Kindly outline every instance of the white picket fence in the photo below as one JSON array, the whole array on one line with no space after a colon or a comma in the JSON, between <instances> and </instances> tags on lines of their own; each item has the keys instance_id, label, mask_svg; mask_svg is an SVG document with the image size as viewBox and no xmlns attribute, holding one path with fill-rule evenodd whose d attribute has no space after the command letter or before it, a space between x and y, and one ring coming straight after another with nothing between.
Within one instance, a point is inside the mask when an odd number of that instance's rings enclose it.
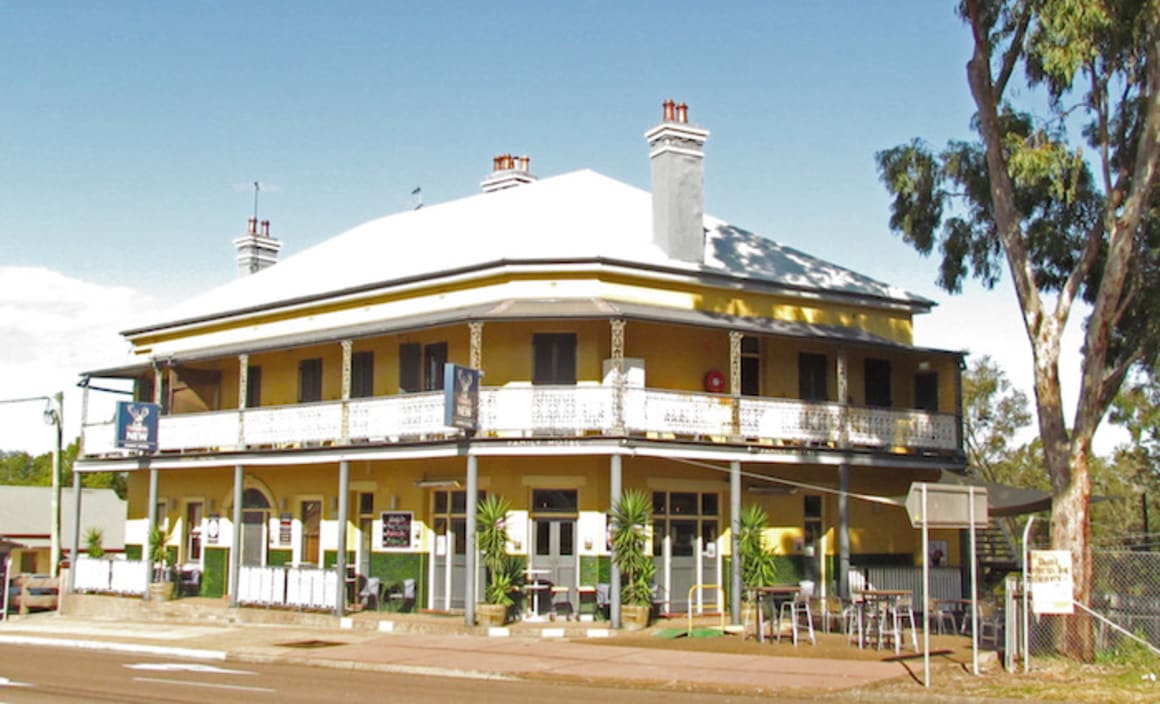
<instances>
[{"instance_id":1,"label":"white picket fence","mask_svg":"<svg viewBox=\"0 0 1160 704\"><path fill-rule=\"evenodd\" d=\"M96 593L105 593L129 595L144 595L147 589L146 564L141 560L93 558L82 555L75 562L75 587L77 592Z\"/></svg>"},{"instance_id":2,"label":"white picket fence","mask_svg":"<svg viewBox=\"0 0 1160 704\"><path fill-rule=\"evenodd\" d=\"M312 567L279 566L275 567L242 566L239 571L238 600L241 604L327 610L336 608L338 593L338 572L334 569L323 569Z\"/></svg>"}]
</instances>

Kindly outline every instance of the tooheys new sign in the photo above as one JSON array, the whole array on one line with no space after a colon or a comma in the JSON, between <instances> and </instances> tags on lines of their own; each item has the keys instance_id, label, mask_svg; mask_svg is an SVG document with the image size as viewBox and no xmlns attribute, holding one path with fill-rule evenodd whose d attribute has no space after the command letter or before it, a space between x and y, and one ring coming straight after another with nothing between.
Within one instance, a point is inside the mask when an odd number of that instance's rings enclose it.
<instances>
[{"instance_id":1,"label":"tooheys new sign","mask_svg":"<svg viewBox=\"0 0 1160 704\"><path fill-rule=\"evenodd\" d=\"M444 369L444 394L445 404L444 425L472 432L478 430L479 402L479 385L481 374L479 370L461 366L446 362Z\"/></svg>"},{"instance_id":2,"label":"tooheys new sign","mask_svg":"<svg viewBox=\"0 0 1160 704\"><path fill-rule=\"evenodd\" d=\"M158 447L158 424L160 413L160 405L152 403L122 401L117 404L115 447L154 453Z\"/></svg>"}]
</instances>

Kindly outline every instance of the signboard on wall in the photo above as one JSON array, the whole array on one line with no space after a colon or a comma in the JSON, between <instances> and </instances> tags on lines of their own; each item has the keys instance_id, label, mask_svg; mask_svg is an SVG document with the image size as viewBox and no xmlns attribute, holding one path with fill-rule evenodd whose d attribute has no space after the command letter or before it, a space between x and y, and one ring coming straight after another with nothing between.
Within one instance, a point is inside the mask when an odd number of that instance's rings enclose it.
<instances>
[{"instance_id":1,"label":"signboard on wall","mask_svg":"<svg viewBox=\"0 0 1160 704\"><path fill-rule=\"evenodd\" d=\"M1071 552L1064 550L1030 550L1030 586L1032 606L1032 612L1036 614L1070 614L1074 613L1073 598L1074 589Z\"/></svg>"},{"instance_id":2,"label":"signboard on wall","mask_svg":"<svg viewBox=\"0 0 1160 704\"><path fill-rule=\"evenodd\" d=\"M117 403L115 447L154 453L158 447L158 421L160 414L160 405L152 403L122 401Z\"/></svg>"},{"instance_id":3,"label":"signboard on wall","mask_svg":"<svg viewBox=\"0 0 1160 704\"><path fill-rule=\"evenodd\" d=\"M383 549L410 549L412 545L412 535L413 513L409 511L390 511L381 513L381 540Z\"/></svg>"},{"instance_id":4,"label":"signboard on wall","mask_svg":"<svg viewBox=\"0 0 1160 704\"><path fill-rule=\"evenodd\" d=\"M284 545L289 545L292 541L292 532L293 522L292 515L288 513L282 513L279 518L279 544Z\"/></svg>"},{"instance_id":5,"label":"signboard on wall","mask_svg":"<svg viewBox=\"0 0 1160 704\"><path fill-rule=\"evenodd\" d=\"M207 544L212 545L218 544L220 533L220 516L217 514L210 514L207 519L206 524L206 540Z\"/></svg>"}]
</instances>

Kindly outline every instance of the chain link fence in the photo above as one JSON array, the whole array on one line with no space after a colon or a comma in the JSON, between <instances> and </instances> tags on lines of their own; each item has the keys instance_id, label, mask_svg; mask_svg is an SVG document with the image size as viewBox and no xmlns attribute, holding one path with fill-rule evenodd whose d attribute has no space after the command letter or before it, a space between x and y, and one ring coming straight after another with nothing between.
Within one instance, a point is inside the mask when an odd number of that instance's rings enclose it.
<instances>
[{"instance_id":1,"label":"chain link fence","mask_svg":"<svg viewBox=\"0 0 1160 704\"><path fill-rule=\"evenodd\" d=\"M1001 621L1003 649L1008 670L1021 660L1025 642L1032 659L1082 651L1079 640L1085 637L1086 624L1090 623L1092 639L1096 656L1126 648L1147 647L1160 656L1160 553L1126 550L1101 550L1093 552L1093 583L1089 610L1077 604L1073 615L1040 615L1024 612L1022 575L1016 573L1008 576L1005 587L1004 612ZM1045 545L1031 545L1031 549L1048 549ZM1025 626L1027 638L1022 637Z\"/></svg>"}]
</instances>

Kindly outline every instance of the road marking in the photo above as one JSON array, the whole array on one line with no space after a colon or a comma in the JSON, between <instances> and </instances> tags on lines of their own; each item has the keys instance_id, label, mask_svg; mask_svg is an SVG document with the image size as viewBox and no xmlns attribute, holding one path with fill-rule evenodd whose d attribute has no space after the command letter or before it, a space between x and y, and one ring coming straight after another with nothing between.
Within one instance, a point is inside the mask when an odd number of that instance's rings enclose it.
<instances>
[{"instance_id":1,"label":"road marking","mask_svg":"<svg viewBox=\"0 0 1160 704\"><path fill-rule=\"evenodd\" d=\"M195 663L139 663L123 665L126 669L161 671L179 671L222 674L236 674L255 675L257 672L221 668L214 666Z\"/></svg>"},{"instance_id":2,"label":"road marking","mask_svg":"<svg viewBox=\"0 0 1160 704\"><path fill-rule=\"evenodd\" d=\"M186 681L159 678L139 677L135 677L134 681L140 682L197 687L221 689L255 692L272 693L276 692L277 690L270 688L223 684Z\"/></svg>"},{"instance_id":3,"label":"road marking","mask_svg":"<svg viewBox=\"0 0 1160 704\"><path fill-rule=\"evenodd\" d=\"M9 680L8 678L0 676L0 687L29 687L34 686L30 683L26 683Z\"/></svg>"}]
</instances>

